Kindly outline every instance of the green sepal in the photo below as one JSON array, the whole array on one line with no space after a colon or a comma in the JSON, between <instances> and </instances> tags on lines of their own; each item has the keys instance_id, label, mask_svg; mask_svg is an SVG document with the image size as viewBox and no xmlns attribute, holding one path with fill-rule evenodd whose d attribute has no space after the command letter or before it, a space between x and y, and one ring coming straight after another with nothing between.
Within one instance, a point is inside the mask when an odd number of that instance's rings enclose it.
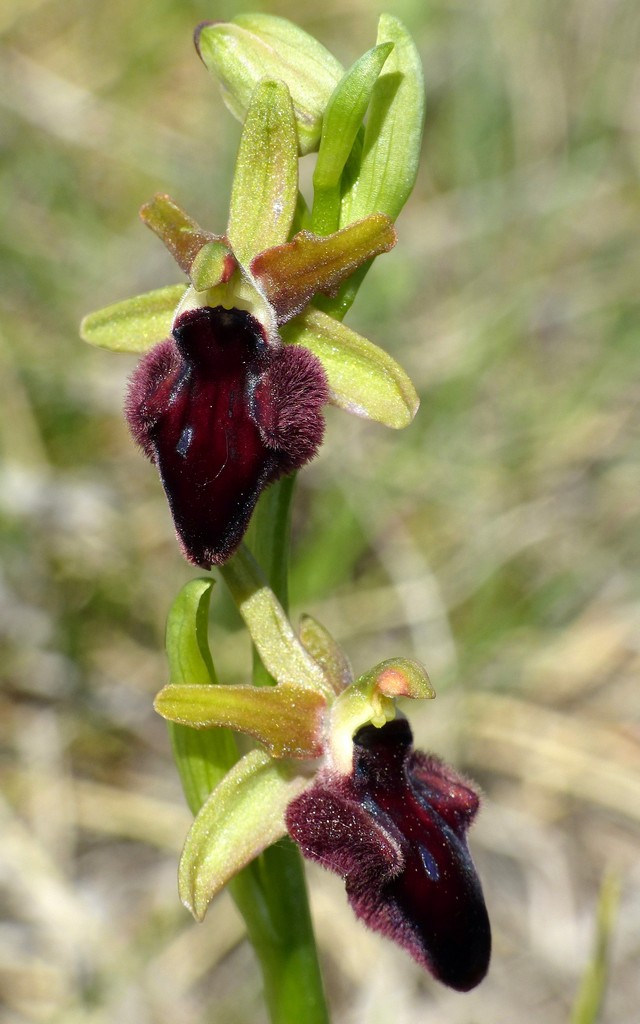
<instances>
[{"instance_id":1,"label":"green sepal","mask_svg":"<svg viewBox=\"0 0 640 1024\"><path fill-rule=\"evenodd\" d=\"M166 287L125 300L89 314L81 321L80 334L84 341L95 346L121 352L142 353L147 351L170 334L175 312L187 290L184 283Z\"/></svg>"},{"instance_id":2,"label":"green sepal","mask_svg":"<svg viewBox=\"0 0 640 1024\"><path fill-rule=\"evenodd\" d=\"M343 73L343 67L329 51L314 38L286 19L264 14L240 15L229 23L205 23L197 29L195 40L198 51L206 67L221 82L225 104L239 121L244 120L254 88L263 79L280 80L285 82L292 96L301 155L317 149L320 139L323 111Z\"/></svg>"},{"instance_id":3,"label":"green sepal","mask_svg":"<svg viewBox=\"0 0 640 1024\"><path fill-rule=\"evenodd\" d=\"M310 780L296 773L295 767L285 761L276 761L263 751L255 750L242 757L213 791L197 816L187 837L179 867L179 890L182 901L198 921L202 920L213 897L244 867L267 847L286 834L285 813L288 804L309 785Z\"/></svg>"},{"instance_id":4,"label":"green sepal","mask_svg":"<svg viewBox=\"0 0 640 1024\"><path fill-rule=\"evenodd\" d=\"M338 228L340 222L341 182L342 173L353 146L371 98L374 86L385 62L394 46L391 41L374 47L357 60L345 74L332 94L323 117L321 140L313 178L314 196L312 215L312 230L319 234L328 234Z\"/></svg>"},{"instance_id":5,"label":"green sepal","mask_svg":"<svg viewBox=\"0 0 640 1024\"><path fill-rule=\"evenodd\" d=\"M394 42L394 48L374 86L370 103L359 171L352 187L343 198L341 223L349 223L372 212L384 212L395 220L411 193L417 174L424 118L424 82L420 58L414 42L400 20L384 13L380 16L377 43Z\"/></svg>"},{"instance_id":6,"label":"green sepal","mask_svg":"<svg viewBox=\"0 0 640 1024\"><path fill-rule=\"evenodd\" d=\"M296 129L290 93L282 81L263 81L258 84L251 98L240 142L233 182L227 235L236 258L246 267L259 252L287 241L296 208L298 192L297 177L298 165Z\"/></svg>"},{"instance_id":7,"label":"green sepal","mask_svg":"<svg viewBox=\"0 0 640 1024\"><path fill-rule=\"evenodd\" d=\"M313 690L295 685L271 686L267 687L234 685L215 686L199 685L169 685L162 689L154 701L155 710L168 720L196 729L208 729L224 726L250 735L262 743L273 757L282 758L310 759L321 756L323 743L323 713L326 706L325 698Z\"/></svg>"},{"instance_id":8,"label":"green sepal","mask_svg":"<svg viewBox=\"0 0 640 1024\"><path fill-rule=\"evenodd\" d=\"M302 314L281 330L284 342L303 345L316 355L322 363L328 380L332 403L353 414L376 421L395 429L403 428L410 424L419 406L419 398L409 377L396 361L386 352L333 318L309 306Z\"/></svg>"},{"instance_id":9,"label":"green sepal","mask_svg":"<svg viewBox=\"0 0 640 1024\"><path fill-rule=\"evenodd\" d=\"M371 724L379 728L396 716L394 699L401 696L417 699L430 699L435 697L435 692L423 667L417 662L407 659L397 658L384 661L360 677L343 691L334 701L331 708L329 735L329 754L333 767L342 774L349 774L352 769L353 747L352 738L356 731L364 725Z\"/></svg>"},{"instance_id":10,"label":"green sepal","mask_svg":"<svg viewBox=\"0 0 640 1024\"><path fill-rule=\"evenodd\" d=\"M391 220L383 214L369 216L330 235L321 237L306 231L299 232L290 242L276 246L261 253L253 259L250 269L275 311L279 323L284 323L301 312L316 292L334 290L364 262L390 249L395 245L397 237Z\"/></svg>"},{"instance_id":11,"label":"green sepal","mask_svg":"<svg viewBox=\"0 0 640 1024\"><path fill-rule=\"evenodd\" d=\"M332 688L319 665L309 654L297 638L282 607L269 587L260 567L247 548L242 544L237 552L220 569L234 601L247 626L253 642L267 671L278 683L293 684L314 690L326 697L332 696Z\"/></svg>"},{"instance_id":12,"label":"green sepal","mask_svg":"<svg viewBox=\"0 0 640 1024\"><path fill-rule=\"evenodd\" d=\"M208 643L208 618L210 598L214 580L208 579L193 579L183 587L174 601L169 613L166 630L166 647L169 665L169 677L172 685L191 683L199 684L208 691L219 690ZM169 723L169 732L186 799L191 810L195 815L211 792L237 760L238 754L235 740L231 732L221 728L214 733L203 733L182 725Z\"/></svg>"},{"instance_id":13,"label":"green sepal","mask_svg":"<svg viewBox=\"0 0 640 1024\"><path fill-rule=\"evenodd\" d=\"M140 218L163 242L182 270L190 276L195 288L201 291L229 280L236 266L233 256L220 237L202 229L171 197L165 194L157 194L151 201L140 208Z\"/></svg>"},{"instance_id":14,"label":"green sepal","mask_svg":"<svg viewBox=\"0 0 640 1024\"><path fill-rule=\"evenodd\" d=\"M301 618L298 632L301 643L314 659L321 667L336 693L340 693L346 686L353 682L353 673L347 656L325 627L312 617L304 614Z\"/></svg>"}]
</instances>

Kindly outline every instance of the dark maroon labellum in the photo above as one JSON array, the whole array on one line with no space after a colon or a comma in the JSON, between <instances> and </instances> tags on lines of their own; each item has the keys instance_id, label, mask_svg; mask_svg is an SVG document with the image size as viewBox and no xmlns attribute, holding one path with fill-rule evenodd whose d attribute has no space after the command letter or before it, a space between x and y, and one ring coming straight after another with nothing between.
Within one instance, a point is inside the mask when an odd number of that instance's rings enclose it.
<instances>
[{"instance_id":1,"label":"dark maroon labellum","mask_svg":"<svg viewBox=\"0 0 640 1024\"><path fill-rule=\"evenodd\" d=\"M320 362L306 349L267 342L262 326L248 311L217 306L188 310L176 321L172 338L155 347L141 361L131 379L125 412L134 437L159 471L184 553L191 562L207 569L228 559L242 539L261 490L280 476L301 467L317 453L325 430L321 408L328 398L326 379Z\"/></svg>"},{"instance_id":2,"label":"dark maroon labellum","mask_svg":"<svg viewBox=\"0 0 640 1024\"><path fill-rule=\"evenodd\" d=\"M477 794L453 770L434 757L413 751L410 727L405 719L396 719L379 729L369 725L360 730L354 739L354 771L350 777L320 775L316 784L291 803L287 813L287 827L305 855L345 877L347 895L356 914L370 926L400 944L439 980L457 990L466 991L477 985L487 973L491 948L490 926L481 887L466 842L466 833L479 807Z\"/></svg>"}]
</instances>

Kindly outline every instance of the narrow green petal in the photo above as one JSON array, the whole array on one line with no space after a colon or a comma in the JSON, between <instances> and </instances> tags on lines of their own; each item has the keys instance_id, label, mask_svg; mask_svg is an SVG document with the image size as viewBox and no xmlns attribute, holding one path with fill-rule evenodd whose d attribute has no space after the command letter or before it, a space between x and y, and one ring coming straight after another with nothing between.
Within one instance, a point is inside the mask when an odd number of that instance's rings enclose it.
<instances>
[{"instance_id":1,"label":"narrow green petal","mask_svg":"<svg viewBox=\"0 0 640 1024\"><path fill-rule=\"evenodd\" d=\"M179 868L179 888L181 899L197 920L203 920L209 903L228 881L268 846L286 834L285 813L288 804L309 785L309 779L296 774L294 768L286 762L274 761L264 751L253 750L239 761L213 791L196 818L186 840Z\"/></svg>"},{"instance_id":2,"label":"narrow green petal","mask_svg":"<svg viewBox=\"0 0 640 1024\"><path fill-rule=\"evenodd\" d=\"M189 276L196 291L204 291L229 281L237 265L233 255L221 237L204 230L168 195L158 193L152 201L142 206L140 210L140 218L164 243L182 270Z\"/></svg>"},{"instance_id":3,"label":"narrow green petal","mask_svg":"<svg viewBox=\"0 0 640 1024\"><path fill-rule=\"evenodd\" d=\"M322 44L294 24L282 18L263 14L241 15L229 23L205 23L196 31L196 44L201 57L209 71L221 82L225 104L240 121L244 120L254 88L263 79L280 80L286 82L292 97L301 155L317 148L320 138L323 112L330 97L343 72L342 66Z\"/></svg>"},{"instance_id":4,"label":"narrow green petal","mask_svg":"<svg viewBox=\"0 0 640 1024\"><path fill-rule=\"evenodd\" d=\"M319 234L328 234L338 228L340 213L340 186L342 173L353 146L371 98L375 83L394 44L387 42L374 47L359 58L345 74L332 94L323 118L322 135L313 179L314 189L314 201L312 215L312 229Z\"/></svg>"},{"instance_id":5,"label":"narrow green petal","mask_svg":"<svg viewBox=\"0 0 640 1024\"><path fill-rule=\"evenodd\" d=\"M377 211L386 213L395 220L410 194L417 174L424 118L424 83L420 58L414 42L401 21L391 15L382 14L379 21L378 43L393 42L395 47L387 60L383 71L374 86L367 121L360 169L352 189L345 195L340 223L345 224Z\"/></svg>"},{"instance_id":6,"label":"narrow green petal","mask_svg":"<svg viewBox=\"0 0 640 1024\"><path fill-rule=\"evenodd\" d=\"M169 665L169 677L172 684L196 683L203 684L202 688L212 692L223 688L216 686L217 681L208 643L208 619L210 598L214 580L209 579L193 579L183 587L174 601L168 617L166 632L166 647ZM238 754L234 736L224 729L203 733L179 724L169 724L169 732L186 799L195 815L212 790L237 760Z\"/></svg>"},{"instance_id":7,"label":"narrow green petal","mask_svg":"<svg viewBox=\"0 0 640 1024\"><path fill-rule=\"evenodd\" d=\"M212 242L219 253L219 277L206 287L212 287L222 280L226 270L227 279L235 268L233 258L221 238L203 229L167 194L157 194L151 201L140 208L140 216L143 221L163 242L180 267L186 274L190 274L194 262L203 248Z\"/></svg>"},{"instance_id":8,"label":"narrow green petal","mask_svg":"<svg viewBox=\"0 0 640 1024\"><path fill-rule=\"evenodd\" d=\"M260 251L287 241L296 208L298 191L297 181L298 163L296 130L290 93L282 81L262 81L256 88L252 96L242 133L233 182L228 230L227 234L235 255L246 267Z\"/></svg>"},{"instance_id":9,"label":"narrow green petal","mask_svg":"<svg viewBox=\"0 0 640 1024\"><path fill-rule=\"evenodd\" d=\"M334 290L364 262L392 248L397 240L393 224L387 216L379 214L370 216L326 237L320 237L305 231L299 233L290 242L271 248L255 257L251 264L251 271L275 310L279 323L283 323L295 316L305 307L316 292Z\"/></svg>"},{"instance_id":10,"label":"narrow green petal","mask_svg":"<svg viewBox=\"0 0 640 1024\"><path fill-rule=\"evenodd\" d=\"M350 413L374 420L392 428L399 429L410 424L418 408L419 400L411 380L401 367L388 353L326 314L309 306L299 317L281 329L283 338L287 343L300 344L312 351L322 362L328 380L332 402Z\"/></svg>"},{"instance_id":11,"label":"narrow green petal","mask_svg":"<svg viewBox=\"0 0 640 1024\"><path fill-rule=\"evenodd\" d=\"M279 683L288 683L306 687L326 696L332 695L332 688L320 667L298 640L282 607L269 587L259 566L247 548L241 545L235 555L220 568L235 603L247 626L254 644L267 671Z\"/></svg>"},{"instance_id":12,"label":"narrow green petal","mask_svg":"<svg viewBox=\"0 0 640 1024\"><path fill-rule=\"evenodd\" d=\"M301 619L299 629L299 636L302 644L320 666L331 683L336 693L340 693L346 686L353 682L353 674L347 656L325 627L308 615L304 615Z\"/></svg>"},{"instance_id":13,"label":"narrow green petal","mask_svg":"<svg viewBox=\"0 0 640 1024\"><path fill-rule=\"evenodd\" d=\"M89 344L114 351L141 353L145 352L170 334L175 311L188 289L182 283L152 291L104 308L85 317L80 326L80 336Z\"/></svg>"},{"instance_id":14,"label":"narrow green petal","mask_svg":"<svg viewBox=\"0 0 640 1024\"><path fill-rule=\"evenodd\" d=\"M168 685L157 695L154 706L157 712L167 719L199 730L222 726L251 735L265 745L272 756L278 758L312 758L321 756L323 715L326 704L324 697L310 689L293 685L261 687L247 686Z\"/></svg>"}]
</instances>

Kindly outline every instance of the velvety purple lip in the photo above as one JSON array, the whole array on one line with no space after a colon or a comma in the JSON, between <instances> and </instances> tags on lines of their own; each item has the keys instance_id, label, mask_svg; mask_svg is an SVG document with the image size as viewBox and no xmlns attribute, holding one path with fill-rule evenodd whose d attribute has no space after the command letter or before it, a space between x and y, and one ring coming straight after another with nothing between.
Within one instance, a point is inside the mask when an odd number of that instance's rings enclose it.
<instances>
[{"instance_id":1,"label":"velvety purple lip","mask_svg":"<svg viewBox=\"0 0 640 1024\"><path fill-rule=\"evenodd\" d=\"M414 751L409 724L401 717L378 729L370 725L360 730L354 739L354 770L348 778L327 774L289 806L286 825L305 855L344 876L348 898L358 918L404 947L416 960L447 985L465 992L479 983L487 973L491 949L490 927L482 890L466 843L466 834L480 803L474 790L451 769L436 758Z\"/></svg>"},{"instance_id":2,"label":"velvety purple lip","mask_svg":"<svg viewBox=\"0 0 640 1024\"><path fill-rule=\"evenodd\" d=\"M262 489L281 475L296 470L315 455L322 441L324 425L321 409L328 396L325 374L318 360L304 348L268 343L259 323L247 310L203 307L185 312L174 325L173 336L150 351L141 361L130 382L125 412L133 435L159 471L183 551L191 562L205 568L224 562L240 543Z\"/></svg>"}]
</instances>

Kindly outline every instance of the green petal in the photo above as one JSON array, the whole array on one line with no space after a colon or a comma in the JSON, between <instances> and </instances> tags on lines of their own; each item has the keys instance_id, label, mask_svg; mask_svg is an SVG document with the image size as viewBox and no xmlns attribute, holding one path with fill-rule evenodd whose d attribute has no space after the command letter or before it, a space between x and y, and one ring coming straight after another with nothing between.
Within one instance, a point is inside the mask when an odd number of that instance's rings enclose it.
<instances>
[{"instance_id":1,"label":"green petal","mask_svg":"<svg viewBox=\"0 0 640 1024\"><path fill-rule=\"evenodd\" d=\"M204 24L196 31L196 44L201 57L207 68L222 84L224 101L238 120L244 120L254 88L262 78L285 81L292 96L301 155L316 149L320 140L323 112L330 97L343 72L342 65L314 38L286 19L263 14L250 14L237 17L233 22Z\"/></svg>"},{"instance_id":2,"label":"green petal","mask_svg":"<svg viewBox=\"0 0 640 1024\"><path fill-rule=\"evenodd\" d=\"M328 234L338 228L340 215L340 185L342 173L353 146L371 98L375 83L394 44L387 42L373 48L358 59L342 78L331 97L323 118L322 135L313 179L314 189L314 201L312 215L312 229L319 234Z\"/></svg>"},{"instance_id":3,"label":"green petal","mask_svg":"<svg viewBox=\"0 0 640 1024\"><path fill-rule=\"evenodd\" d=\"M388 353L326 314L310 307L282 330L283 339L288 343L300 344L312 351L322 362L328 380L332 402L350 413L374 420L397 430L410 424L419 406L418 396L408 375Z\"/></svg>"},{"instance_id":4,"label":"green petal","mask_svg":"<svg viewBox=\"0 0 640 1024\"><path fill-rule=\"evenodd\" d=\"M169 664L169 677L172 684L196 683L205 684L201 688L211 692L218 691L216 676L208 645L208 619L210 598L214 580L208 579L193 579L183 587L173 603L168 618L166 632L166 647ZM206 733L178 724L169 724L169 732L186 799L193 814L198 811L213 789L237 760L238 754L235 739L229 731L222 729Z\"/></svg>"},{"instance_id":5,"label":"green petal","mask_svg":"<svg viewBox=\"0 0 640 1024\"><path fill-rule=\"evenodd\" d=\"M164 243L182 270L192 276L192 282L198 291L213 287L230 278L236 265L232 255L220 237L204 230L168 195L158 193L152 201L140 207L140 218ZM195 264L197 273L192 273Z\"/></svg>"},{"instance_id":6,"label":"green petal","mask_svg":"<svg viewBox=\"0 0 640 1024\"><path fill-rule=\"evenodd\" d=\"M275 310L279 323L286 322L302 310L316 292L333 290L364 262L392 248L397 240L391 219L383 215L372 215L326 237L320 237L305 231L299 233L288 243L271 248L255 257L251 264L251 272Z\"/></svg>"},{"instance_id":7,"label":"green petal","mask_svg":"<svg viewBox=\"0 0 640 1024\"><path fill-rule=\"evenodd\" d=\"M85 317L80 326L80 336L87 342L95 346L116 351L142 353L147 351L170 334L175 312L187 289L182 283L152 291L104 308Z\"/></svg>"},{"instance_id":8,"label":"green petal","mask_svg":"<svg viewBox=\"0 0 640 1024\"><path fill-rule=\"evenodd\" d=\"M168 685L157 695L154 705L157 712L167 719L195 729L209 729L222 726L251 735L265 745L272 756L278 758L313 758L321 756L323 715L326 704L325 699L313 690L293 685L286 685L274 687L238 686Z\"/></svg>"},{"instance_id":9,"label":"green petal","mask_svg":"<svg viewBox=\"0 0 640 1024\"><path fill-rule=\"evenodd\" d=\"M353 187L343 200L341 223L345 224L377 211L386 213L395 220L411 192L417 175L424 117L424 83L420 58L414 42L401 21L391 15L382 14L379 21L378 43L393 42L395 47L374 87L366 127L360 169Z\"/></svg>"},{"instance_id":10,"label":"green petal","mask_svg":"<svg viewBox=\"0 0 640 1024\"><path fill-rule=\"evenodd\" d=\"M299 637L304 647L321 667L330 681L335 692L339 693L353 681L353 673L346 655L324 626L308 615L304 615L301 619L299 629Z\"/></svg>"},{"instance_id":11,"label":"green petal","mask_svg":"<svg viewBox=\"0 0 640 1024\"><path fill-rule=\"evenodd\" d=\"M287 241L295 212L297 200L297 148L296 131L290 94L283 82L263 81L256 88L252 96L241 138L233 182L228 230L227 234L235 256L246 266L260 251Z\"/></svg>"},{"instance_id":12,"label":"green petal","mask_svg":"<svg viewBox=\"0 0 640 1024\"><path fill-rule=\"evenodd\" d=\"M212 793L195 820L186 840L179 868L179 890L182 901L197 920L203 920L209 903L230 879L268 846L286 834L285 813L288 804L309 785L309 779L296 774L294 768L285 762L272 760L264 751L253 750L237 763Z\"/></svg>"},{"instance_id":13,"label":"green petal","mask_svg":"<svg viewBox=\"0 0 640 1024\"><path fill-rule=\"evenodd\" d=\"M285 613L266 581L259 566L246 547L241 546L235 555L220 568L235 603L247 626L254 644L267 671L279 683L303 686L326 696L332 696L332 688L319 665L308 653L297 638Z\"/></svg>"}]
</instances>

